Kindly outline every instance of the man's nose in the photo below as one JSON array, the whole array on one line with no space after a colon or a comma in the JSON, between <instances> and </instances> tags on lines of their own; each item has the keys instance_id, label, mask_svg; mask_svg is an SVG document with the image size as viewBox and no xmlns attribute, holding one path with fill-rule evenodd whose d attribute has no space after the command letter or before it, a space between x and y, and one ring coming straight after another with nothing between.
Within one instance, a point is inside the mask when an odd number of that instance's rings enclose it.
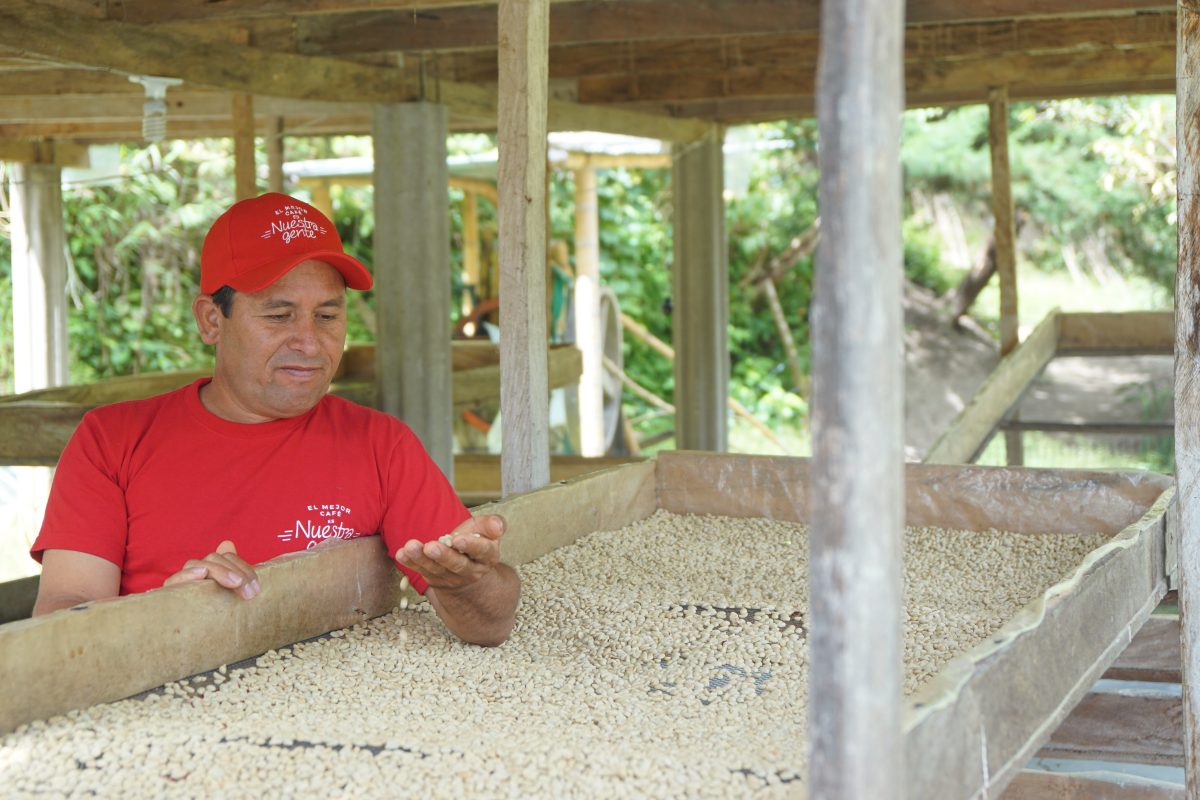
<instances>
[{"instance_id":1,"label":"man's nose","mask_svg":"<svg viewBox=\"0 0 1200 800\"><path fill-rule=\"evenodd\" d=\"M292 329L289 344L292 349L305 354L314 354L319 350L318 343L316 321L310 318L299 318L295 323Z\"/></svg>"}]
</instances>

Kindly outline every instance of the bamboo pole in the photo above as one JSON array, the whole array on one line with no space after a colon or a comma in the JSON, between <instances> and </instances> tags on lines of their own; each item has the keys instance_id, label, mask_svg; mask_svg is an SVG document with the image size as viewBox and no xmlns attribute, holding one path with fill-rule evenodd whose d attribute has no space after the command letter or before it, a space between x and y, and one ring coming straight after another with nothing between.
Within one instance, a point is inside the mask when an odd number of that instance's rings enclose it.
<instances>
[{"instance_id":1,"label":"bamboo pole","mask_svg":"<svg viewBox=\"0 0 1200 800\"><path fill-rule=\"evenodd\" d=\"M821 145L820 204L823 230L817 265L814 315L813 469L810 536L809 789L813 800L877 800L903 797L904 742L901 729L901 651L903 484L903 371L901 297L902 268L899 149L903 88L903 5L889 0L849 0L822 5L817 106Z\"/></svg>"},{"instance_id":2,"label":"bamboo pole","mask_svg":"<svg viewBox=\"0 0 1200 800\"><path fill-rule=\"evenodd\" d=\"M1188 797L1200 797L1200 319L1200 182L1197 171L1200 152L1200 13L1193 4L1180 1L1177 5L1176 135L1179 146L1177 152L1178 260L1175 293L1175 458L1178 505L1182 665L1185 737L1185 766Z\"/></svg>"}]
</instances>

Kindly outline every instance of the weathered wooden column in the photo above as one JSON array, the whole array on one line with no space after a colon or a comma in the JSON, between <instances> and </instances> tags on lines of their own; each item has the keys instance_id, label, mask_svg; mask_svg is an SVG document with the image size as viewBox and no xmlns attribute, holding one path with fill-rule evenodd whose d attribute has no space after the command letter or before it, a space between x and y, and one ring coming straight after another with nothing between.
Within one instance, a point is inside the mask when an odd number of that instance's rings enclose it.
<instances>
[{"instance_id":1,"label":"weathered wooden column","mask_svg":"<svg viewBox=\"0 0 1200 800\"><path fill-rule=\"evenodd\" d=\"M900 123L903 107L903 5L886 0L847 0L822 5L817 106L821 147L820 205L822 225L814 292L813 467L809 561L810 634L809 683L810 796L816 800L878 800L903 797L902 675L903 369Z\"/></svg>"},{"instance_id":2,"label":"weathered wooden column","mask_svg":"<svg viewBox=\"0 0 1200 800\"><path fill-rule=\"evenodd\" d=\"M501 454L502 491L505 496L541 487L549 482L548 382L546 299L546 146L548 89L548 38L549 0L499 0L498 191L502 445Z\"/></svg>"},{"instance_id":3,"label":"weathered wooden column","mask_svg":"<svg viewBox=\"0 0 1200 800\"><path fill-rule=\"evenodd\" d=\"M992 202L994 218L995 263L999 283L1000 305L1000 353L1003 358L1019 345L1018 295L1017 290L1014 213L1011 186L1011 172L1008 145L1008 117L1009 107L1007 87L1000 86L989 89L989 144L991 163ZM1006 460L1009 465L1020 465L1024 463L1022 434L1020 430L1005 431Z\"/></svg>"},{"instance_id":4,"label":"weathered wooden column","mask_svg":"<svg viewBox=\"0 0 1200 800\"><path fill-rule=\"evenodd\" d=\"M696 142L674 146L672 184L674 204L673 341L676 353L675 370L676 446L680 449L723 451L727 448L727 407L729 390L728 305L728 270L724 220L722 130L715 128Z\"/></svg>"},{"instance_id":5,"label":"weathered wooden column","mask_svg":"<svg viewBox=\"0 0 1200 800\"><path fill-rule=\"evenodd\" d=\"M58 165L14 163L11 184L14 365L14 390L18 393L67 383L69 359L67 331L66 242L61 185L61 169Z\"/></svg>"},{"instance_id":6,"label":"weathered wooden column","mask_svg":"<svg viewBox=\"0 0 1200 800\"><path fill-rule=\"evenodd\" d=\"M274 117L270 121L266 141L266 148L268 171L268 191L282 193L284 189L285 178L283 168L285 159L284 133L285 129L283 117Z\"/></svg>"},{"instance_id":7,"label":"weathered wooden column","mask_svg":"<svg viewBox=\"0 0 1200 800\"><path fill-rule=\"evenodd\" d=\"M414 431L439 467L453 481L453 420L451 338L451 273L449 225L449 175L446 161L447 107L426 102L376 106L373 119L375 232L374 236L375 288L377 301L376 364L378 409L402 418Z\"/></svg>"},{"instance_id":8,"label":"weathered wooden column","mask_svg":"<svg viewBox=\"0 0 1200 800\"><path fill-rule=\"evenodd\" d=\"M235 194L237 201L257 196L255 138L255 124L252 95L243 93L235 93L232 98L232 115L234 146L235 178Z\"/></svg>"},{"instance_id":9,"label":"weathered wooden column","mask_svg":"<svg viewBox=\"0 0 1200 800\"><path fill-rule=\"evenodd\" d=\"M467 189L464 193L462 213L463 236L462 255L462 281L465 286L474 288L476 295L472 300L465 293L460 306L463 313L469 313L478 299L482 284L482 270L479 228L478 197L477 192Z\"/></svg>"},{"instance_id":10,"label":"weathered wooden column","mask_svg":"<svg viewBox=\"0 0 1200 800\"><path fill-rule=\"evenodd\" d=\"M1178 507L1182 666L1185 736L1185 766L1188 797L1200 797L1200 14L1191 3L1177 3L1177 57L1176 82L1178 257L1175 291L1175 473Z\"/></svg>"},{"instance_id":11,"label":"weathered wooden column","mask_svg":"<svg viewBox=\"0 0 1200 800\"><path fill-rule=\"evenodd\" d=\"M585 456L604 456L607 443L604 438L602 327L600 317L599 224L596 170L589 165L573 170L575 185L575 273L574 312L575 344L582 353L582 369L578 389L581 454Z\"/></svg>"}]
</instances>

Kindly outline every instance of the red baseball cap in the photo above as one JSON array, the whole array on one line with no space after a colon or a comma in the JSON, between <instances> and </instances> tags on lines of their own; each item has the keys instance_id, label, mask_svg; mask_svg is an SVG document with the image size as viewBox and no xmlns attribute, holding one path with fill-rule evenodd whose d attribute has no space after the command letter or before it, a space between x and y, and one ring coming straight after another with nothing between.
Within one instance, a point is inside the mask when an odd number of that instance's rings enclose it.
<instances>
[{"instance_id":1,"label":"red baseball cap","mask_svg":"<svg viewBox=\"0 0 1200 800\"><path fill-rule=\"evenodd\" d=\"M346 254L333 223L312 205L280 193L269 193L235 203L216 220L206 236L202 249L200 292L210 295L226 284L240 292L254 292L266 288L303 261L316 260L328 263L342 274L348 288L362 290L371 288L373 281L370 272L356 259Z\"/></svg>"}]
</instances>

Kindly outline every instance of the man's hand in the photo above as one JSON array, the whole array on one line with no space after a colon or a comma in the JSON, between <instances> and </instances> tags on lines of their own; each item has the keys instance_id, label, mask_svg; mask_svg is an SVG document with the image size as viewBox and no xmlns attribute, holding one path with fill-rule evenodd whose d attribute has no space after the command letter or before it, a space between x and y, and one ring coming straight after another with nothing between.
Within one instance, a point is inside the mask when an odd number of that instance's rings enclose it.
<instances>
[{"instance_id":1,"label":"man's hand","mask_svg":"<svg viewBox=\"0 0 1200 800\"><path fill-rule=\"evenodd\" d=\"M252 598L259 593L260 588L256 573L252 566L238 556L233 542L227 540L220 543L214 552L202 559L192 559L187 561L179 571L165 580L164 587L209 579L247 599Z\"/></svg>"},{"instance_id":2,"label":"man's hand","mask_svg":"<svg viewBox=\"0 0 1200 800\"><path fill-rule=\"evenodd\" d=\"M429 584L428 596L432 605L449 629L466 642L492 646L501 644L512 630L519 593L519 579L514 571L500 561L500 540L506 528L505 520L499 514L468 518L452 532L449 547L441 541L422 542L412 539L396 552L396 562L421 574Z\"/></svg>"}]
</instances>

